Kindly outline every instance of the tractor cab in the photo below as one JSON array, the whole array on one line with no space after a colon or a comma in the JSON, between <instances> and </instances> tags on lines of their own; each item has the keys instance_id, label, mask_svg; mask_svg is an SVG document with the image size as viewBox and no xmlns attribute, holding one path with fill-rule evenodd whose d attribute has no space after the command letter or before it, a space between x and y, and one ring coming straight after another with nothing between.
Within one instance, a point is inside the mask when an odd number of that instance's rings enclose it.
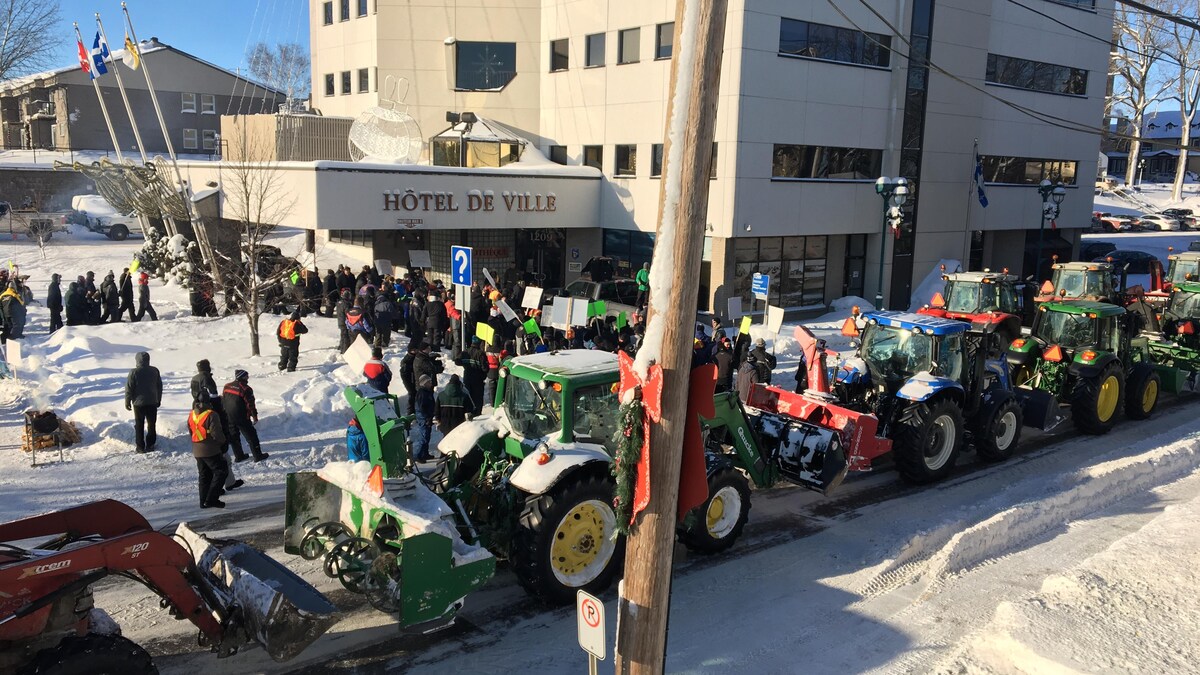
<instances>
[{"instance_id":1,"label":"tractor cab","mask_svg":"<svg viewBox=\"0 0 1200 675\"><path fill-rule=\"evenodd\" d=\"M944 290L935 296L930 304L918 310L918 314L965 321L982 330L989 326L994 327L1006 344L1019 335L1023 311L1021 294L1017 290L1018 278L1006 272L996 273L986 270L982 272L961 272L941 275L946 284Z\"/></svg>"},{"instance_id":2,"label":"tractor cab","mask_svg":"<svg viewBox=\"0 0 1200 675\"><path fill-rule=\"evenodd\" d=\"M530 355L508 361L501 373L497 408L501 410L512 432L506 438L506 451L519 458L525 458L541 442L556 444L592 443L603 446L610 454L615 450L614 437L619 425L619 402L615 386L619 378L614 361L609 354L581 350L551 354Z\"/></svg>"},{"instance_id":3,"label":"tractor cab","mask_svg":"<svg viewBox=\"0 0 1200 675\"><path fill-rule=\"evenodd\" d=\"M1092 367L1125 351L1128 344L1126 308L1112 304L1085 300L1046 301L1038 308L1029 337L1016 339L1009 347L1007 357L1018 385L1024 384L1059 395L1069 368Z\"/></svg>"},{"instance_id":4,"label":"tractor cab","mask_svg":"<svg viewBox=\"0 0 1200 675\"><path fill-rule=\"evenodd\" d=\"M1200 281L1200 252L1193 252L1192 251L1168 255L1168 267L1165 282L1172 286L1186 282L1195 282Z\"/></svg>"},{"instance_id":5,"label":"tractor cab","mask_svg":"<svg viewBox=\"0 0 1200 675\"><path fill-rule=\"evenodd\" d=\"M1039 304L1050 301L1065 300L1083 300L1108 303L1116 303L1118 299L1118 290L1117 270L1112 263L1086 262L1069 262L1052 264L1052 278L1042 286L1034 302Z\"/></svg>"},{"instance_id":6,"label":"tractor cab","mask_svg":"<svg viewBox=\"0 0 1200 675\"><path fill-rule=\"evenodd\" d=\"M1170 295L1162 314L1161 327L1162 333L1182 345L1195 349L1200 347L1200 281L1183 281L1172 285Z\"/></svg>"},{"instance_id":7,"label":"tractor cab","mask_svg":"<svg viewBox=\"0 0 1200 675\"><path fill-rule=\"evenodd\" d=\"M881 387L893 395L922 372L951 382L960 381L963 367L963 335L969 326L960 321L900 311L880 311L865 314L860 346L858 350L859 358L864 363L872 385ZM837 374L839 382L846 382L853 369L852 363L849 369L844 364Z\"/></svg>"}]
</instances>

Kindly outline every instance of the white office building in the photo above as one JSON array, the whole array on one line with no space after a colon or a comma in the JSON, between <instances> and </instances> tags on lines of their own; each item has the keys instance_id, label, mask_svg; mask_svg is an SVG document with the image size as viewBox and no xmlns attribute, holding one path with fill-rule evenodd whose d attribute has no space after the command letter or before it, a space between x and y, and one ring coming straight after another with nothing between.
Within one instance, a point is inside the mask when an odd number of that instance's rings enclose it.
<instances>
[{"instance_id":1,"label":"white office building","mask_svg":"<svg viewBox=\"0 0 1200 675\"><path fill-rule=\"evenodd\" d=\"M748 299L751 273L771 274L771 303L791 308L822 305L842 295L874 296L881 283L890 306L905 306L911 289L942 259L1031 273L1039 235L1046 255L1070 255L1090 217L1105 89L1114 0L730 0L726 26L700 305L720 312L731 295ZM569 216L534 209L412 214L403 224L386 208L384 189L408 190L408 173L355 172L345 164L315 168L316 214L323 194L345 205L336 224L317 217L307 224L338 240L390 252L397 232L416 237L436 255L450 243L470 243L538 278L569 281L581 260L604 253L636 266L650 258L657 218L675 3L670 0L313 0L310 7L314 106L326 115L356 117L391 95L389 81L401 77L400 96L428 139L448 128L447 113L470 113L526 139L563 170L459 157L432 143L425 156L459 166L412 169L423 182L438 181L462 203L481 180L499 194L571 194ZM908 178L912 192L899 231L888 230L874 183L881 176ZM1037 184L1045 178L1068 185L1058 218L1044 223ZM981 206L974 183L976 151L981 157L988 207ZM338 182L321 188L322 175Z\"/></svg>"}]
</instances>

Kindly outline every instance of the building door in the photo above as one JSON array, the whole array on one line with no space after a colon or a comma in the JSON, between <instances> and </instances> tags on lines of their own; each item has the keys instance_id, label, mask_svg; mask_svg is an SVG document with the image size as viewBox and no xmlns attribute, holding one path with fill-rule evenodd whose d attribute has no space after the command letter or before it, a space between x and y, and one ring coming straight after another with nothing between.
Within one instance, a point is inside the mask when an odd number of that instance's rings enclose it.
<instances>
[{"instance_id":1,"label":"building door","mask_svg":"<svg viewBox=\"0 0 1200 675\"><path fill-rule=\"evenodd\" d=\"M541 228L539 229L522 229L516 231L516 265L527 283L543 288L560 288L564 285L564 269L565 259L564 252L565 232L559 228Z\"/></svg>"},{"instance_id":2,"label":"building door","mask_svg":"<svg viewBox=\"0 0 1200 675\"><path fill-rule=\"evenodd\" d=\"M847 237L847 255L844 272L844 279L842 295L864 297L867 234L852 234Z\"/></svg>"}]
</instances>

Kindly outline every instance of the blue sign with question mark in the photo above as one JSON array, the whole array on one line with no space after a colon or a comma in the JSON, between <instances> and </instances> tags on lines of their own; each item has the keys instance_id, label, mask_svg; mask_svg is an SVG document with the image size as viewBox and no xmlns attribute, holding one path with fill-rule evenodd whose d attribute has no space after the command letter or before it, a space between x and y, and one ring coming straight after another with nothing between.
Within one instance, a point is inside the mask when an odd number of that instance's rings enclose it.
<instances>
[{"instance_id":1,"label":"blue sign with question mark","mask_svg":"<svg viewBox=\"0 0 1200 675\"><path fill-rule=\"evenodd\" d=\"M472 248L463 246L451 246L451 270L452 284L466 286L470 286L472 282Z\"/></svg>"}]
</instances>

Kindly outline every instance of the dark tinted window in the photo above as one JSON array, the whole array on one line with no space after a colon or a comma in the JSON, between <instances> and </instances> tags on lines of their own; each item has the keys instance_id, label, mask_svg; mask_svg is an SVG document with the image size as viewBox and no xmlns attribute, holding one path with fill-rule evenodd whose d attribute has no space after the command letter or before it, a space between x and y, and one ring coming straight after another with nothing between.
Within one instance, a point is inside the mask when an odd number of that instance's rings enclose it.
<instances>
[{"instance_id":1,"label":"dark tinted window","mask_svg":"<svg viewBox=\"0 0 1200 675\"><path fill-rule=\"evenodd\" d=\"M1056 183L1061 182L1067 185L1075 185L1077 162L1069 160L1048 160L1032 158L1001 156L982 156L982 160L984 181L990 183L1035 185L1044 179Z\"/></svg>"},{"instance_id":2,"label":"dark tinted window","mask_svg":"<svg viewBox=\"0 0 1200 675\"><path fill-rule=\"evenodd\" d=\"M664 144L652 144L651 171L650 175L653 177L657 177L661 176L663 167L663 154Z\"/></svg>"},{"instance_id":3,"label":"dark tinted window","mask_svg":"<svg viewBox=\"0 0 1200 675\"><path fill-rule=\"evenodd\" d=\"M619 31L618 38L618 64L634 63L640 61L640 29L635 28Z\"/></svg>"},{"instance_id":4,"label":"dark tinted window","mask_svg":"<svg viewBox=\"0 0 1200 675\"><path fill-rule=\"evenodd\" d=\"M782 18L780 26L779 53L786 55L813 58L852 64L886 67L890 62L890 37L881 34L866 32L840 27Z\"/></svg>"},{"instance_id":5,"label":"dark tinted window","mask_svg":"<svg viewBox=\"0 0 1200 675\"><path fill-rule=\"evenodd\" d=\"M586 67L603 66L605 63L605 57L606 35L603 33L586 36L586 58L585 63Z\"/></svg>"},{"instance_id":6,"label":"dark tinted window","mask_svg":"<svg viewBox=\"0 0 1200 675\"><path fill-rule=\"evenodd\" d=\"M567 70L569 65L569 43L568 39L552 40L550 44L551 49L550 60L550 71L554 72Z\"/></svg>"},{"instance_id":7,"label":"dark tinted window","mask_svg":"<svg viewBox=\"0 0 1200 675\"><path fill-rule=\"evenodd\" d=\"M550 146L549 151L549 159L553 162L564 165L568 164L567 151L566 146L556 145L554 146Z\"/></svg>"},{"instance_id":8,"label":"dark tinted window","mask_svg":"<svg viewBox=\"0 0 1200 675\"><path fill-rule=\"evenodd\" d=\"M656 27L656 45L655 58L660 59L671 58L673 51L673 44L674 22L658 24Z\"/></svg>"},{"instance_id":9,"label":"dark tinted window","mask_svg":"<svg viewBox=\"0 0 1200 675\"><path fill-rule=\"evenodd\" d=\"M617 145L615 148L615 164L614 175L631 177L636 175L637 151L637 145Z\"/></svg>"},{"instance_id":10,"label":"dark tinted window","mask_svg":"<svg viewBox=\"0 0 1200 675\"><path fill-rule=\"evenodd\" d=\"M596 146L583 146L583 164L603 171L603 157L602 146L594 145Z\"/></svg>"},{"instance_id":11,"label":"dark tinted window","mask_svg":"<svg viewBox=\"0 0 1200 675\"><path fill-rule=\"evenodd\" d=\"M335 76L332 74L327 74L324 76L325 84L325 96L333 96L335 93Z\"/></svg>"},{"instance_id":12,"label":"dark tinted window","mask_svg":"<svg viewBox=\"0 0 1200 675\"><path fill-rule=\"evenodd\" d=\"M331 25L333 22L333 2L325 2L323 5L323 21L324 25Z\"/></svg>"},{"instance_id":13,"label":"dark tinted window","mask_svg":"<svg viewBox=\"0 0 1200 675\"><path fill-rule=\"evenodd\" d=\"M985 74L986 82L1042 92L1086 96L1088 70L993 54L989 54Z\"/></svg>"},{"instance_id":14,"label":"dark tinted window","mask_svg":"<svg viewBox=\"0 0 1200 675\"><path fill-rule=\"evenodd\" d=\"M880 176L882 160L882 150L817 146L783 145L774 145L772 176L776 178L872 180Z\"/></svg>"},{"instance_id":15,"label":"dark tinted window","mask_svg":"<svg viewBox=\"0 0 1200 675\"><path fill-rule=\"evenodd\" d=\"M485 42L456 42L456 88L460 90L498 90L507 85L515 76L515 43Z\"/></svg>"}]
</instances>

